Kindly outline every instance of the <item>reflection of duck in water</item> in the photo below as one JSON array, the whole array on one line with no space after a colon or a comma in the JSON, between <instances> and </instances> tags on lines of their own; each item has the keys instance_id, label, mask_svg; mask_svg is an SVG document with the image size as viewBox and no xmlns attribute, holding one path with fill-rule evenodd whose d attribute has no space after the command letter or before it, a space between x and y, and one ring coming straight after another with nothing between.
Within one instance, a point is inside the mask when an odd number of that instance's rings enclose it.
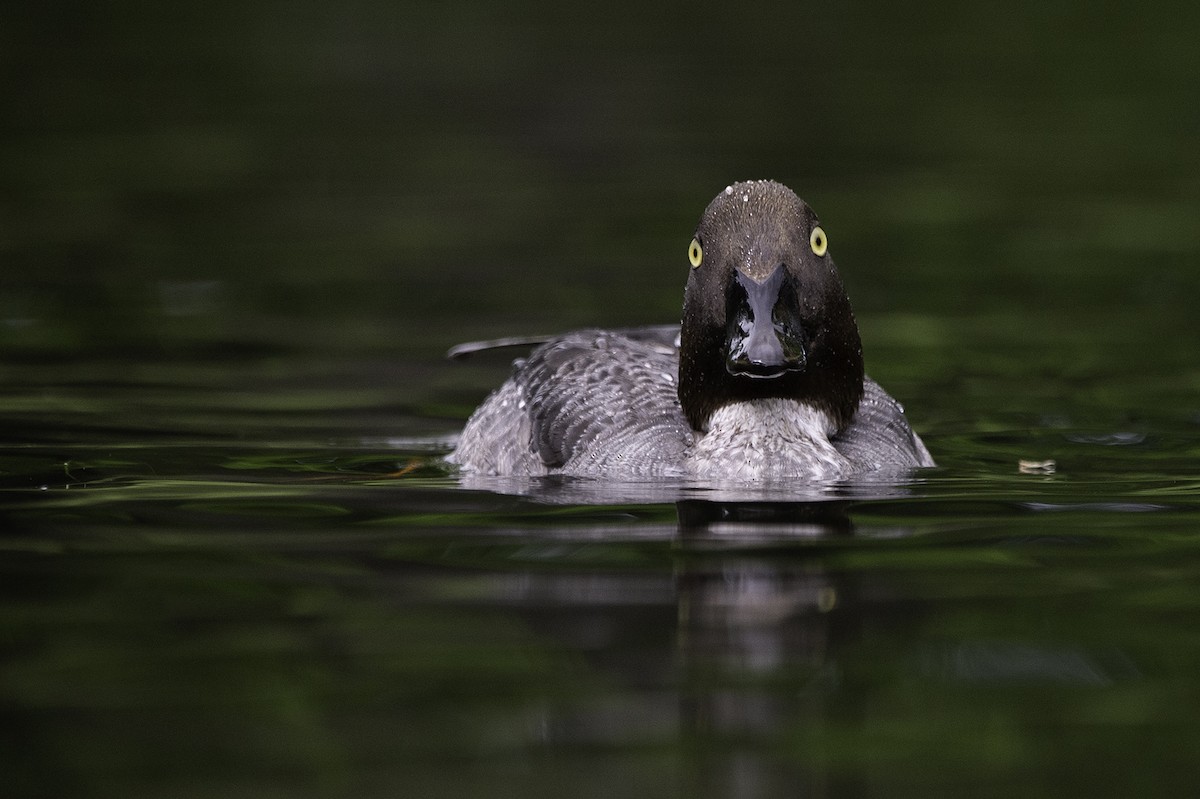
<instances>
[{"instance_id":1,"label":"reflection of duck in water","mask_svg":"<svg viewBox=\"0 0 1200 799\"><path fill-rule=\"evenodd\" d=\"M612 477L665 476L741 481L783 478L818 481L934 465L930 455L905 418L901 406L864 373L860 337L842 282L828 253L826 237L812 210L787 188L770 180L733 184L715 198L703 214L688 252L692 268L686 288L681 328L650 328L631 331L580 331L547 341L515 365L514 375L474 412L448 460L470 473L506 475L574 474Z\"/></svg>"}]
</instances>

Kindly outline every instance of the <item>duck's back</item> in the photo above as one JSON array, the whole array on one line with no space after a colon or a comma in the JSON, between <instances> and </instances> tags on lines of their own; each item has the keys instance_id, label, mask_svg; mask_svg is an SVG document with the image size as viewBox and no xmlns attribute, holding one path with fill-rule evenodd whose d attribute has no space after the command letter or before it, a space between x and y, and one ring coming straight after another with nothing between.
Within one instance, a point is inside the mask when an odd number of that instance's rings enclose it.
<instances>
[{"instance_id":1,"label":"duck's back","mask_svg":"<svg viewBox=\"0 0 1200 799\"><path fill-rule=\"evenodd\" d=\"M864 377L863 395L851 424L831 439L833 445L853 466L856 472L892 471L935 466L934 461L919 436L913 431L906 418L902 406L871 378Z\"/></svg>"},{"instance_id":2,"label":"duck's back","mask_svg":"<svg viewBox=\"0 0 1200 799\"><path fill-rule=\"evenodd\" d=\"M670 476L682 474L685 455L695 439L679 407L676 382L678 352L661 327L630 335L600 330L579 331L557 338L535 349L527 359L515 362L513 375L476 410L465 427L450 461L470 471L489 474L536 475L560 472L582 475Z\"/></svg>"},{"instance_id":3,"label":"duck's back","mask_svg":"<svg viewBox=\"0 0 1200 799\"><path fill-rule=\"evenodd\" d=\"M513 375L472 414L448 460L469 472L498 475L542 475L556 473L627 478L651 476L727 476L747 471L741 461L758 461L735 447L696 446L702 436L691 430L680 407L676 384L679 362L677 328L656 327L617 331L587 330L570 333L537 346L527 358L515 361ZM851 424L828 440L801 442L791 449L754 438L772 435L773 426L741 431L756 452L776 450L787 456L778 463L762 463L760 472L812 479L849 476L869 472L890 472L934 465L927 449L910 427L900 404L867 376L862 397Z\"/></svg>"}]
</instances>

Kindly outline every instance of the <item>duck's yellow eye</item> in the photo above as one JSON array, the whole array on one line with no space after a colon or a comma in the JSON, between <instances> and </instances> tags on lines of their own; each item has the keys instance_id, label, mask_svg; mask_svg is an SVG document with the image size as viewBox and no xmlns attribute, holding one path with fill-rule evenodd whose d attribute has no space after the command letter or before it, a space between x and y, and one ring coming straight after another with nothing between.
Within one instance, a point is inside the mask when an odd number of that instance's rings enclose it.
<instances>
[{"instance_id":1,"label":"duck's yellow eye","mask_svg":"<svg viewBox=\"0 0 1200 799\"><path fill-rule=\"evenodd\" d=\"M814 253L818 256L823 256L826 252L828 244L827 238L825 233L821 227L817 226L813 228L810 237L810 245Z\"/></svg>"},{"instance_id":2,"label":"duck's yellow eye","mask_svg":"<svg viewBox=\"0 0 1200 799\"><path fill-rule=\"evenodd\" d=\"M701 265L703 257L703 250L699 240L694 238L691 242L689 247L688 254L689 260L693 268L697 268Z\"/></svg>"}]
</instances>

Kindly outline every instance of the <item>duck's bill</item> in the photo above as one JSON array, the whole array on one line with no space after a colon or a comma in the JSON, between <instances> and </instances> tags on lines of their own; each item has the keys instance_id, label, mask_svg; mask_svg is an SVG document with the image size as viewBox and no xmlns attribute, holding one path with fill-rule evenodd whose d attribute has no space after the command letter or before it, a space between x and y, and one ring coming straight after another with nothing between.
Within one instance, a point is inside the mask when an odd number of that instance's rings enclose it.
<instances>
[{"instance_id":1,"label":"duck's bill","mask_svg":"<svg viewBox=\"0 0 1200 799\"><path fill-rule=\"evenodd\" d=\"M730 286L727 296L727 350L726 368L731 375L756 379L769 379L804 370L807 358L803 337L803 327L798 315L799 306L791 279L783 267L779 267L761 283L739 272Z\"/></svg>"}]
</instances>

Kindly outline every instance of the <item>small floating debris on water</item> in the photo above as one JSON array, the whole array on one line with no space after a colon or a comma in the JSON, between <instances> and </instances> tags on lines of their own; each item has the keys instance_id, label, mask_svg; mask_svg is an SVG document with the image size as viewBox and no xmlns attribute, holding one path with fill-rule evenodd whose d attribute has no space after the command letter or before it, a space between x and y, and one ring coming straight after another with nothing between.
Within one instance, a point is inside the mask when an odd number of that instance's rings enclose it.
<instances>
[{"instance_id":1,"label":"small floating debris on water","mask_svg":"<svg viewBox=\"0 0 1200 799\"><path fill-rule=\"evenodd\" d=\"M1056 461L1052 459L1044 460L1027 460L1021 459L1018 464L1018 471L1022 474L1054 474L1056 471Z\"/></svg>"}]
</instances>

